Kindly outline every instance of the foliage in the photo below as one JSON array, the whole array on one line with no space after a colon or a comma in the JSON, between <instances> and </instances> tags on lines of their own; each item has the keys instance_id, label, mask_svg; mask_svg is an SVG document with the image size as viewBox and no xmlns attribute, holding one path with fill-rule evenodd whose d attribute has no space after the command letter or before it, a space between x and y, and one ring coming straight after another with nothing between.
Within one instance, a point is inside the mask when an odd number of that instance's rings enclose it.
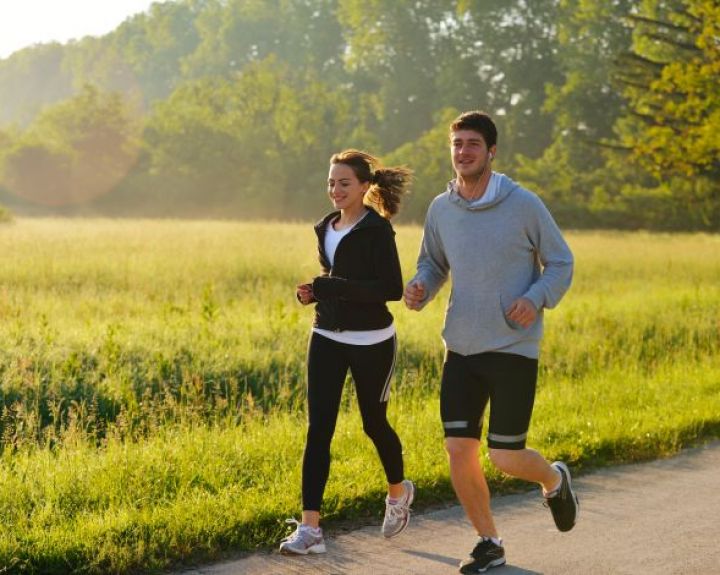
<instances>
[{"instance_id":1,"label":"foliage","mask_svg":"<svg viewBox=\"0 0 720 575\"><path fill-rule=\"evenodd\" d=\"M618 133L631 158L656 178L658 191L682 205L685 222L696 220L699 225L715 228L720 224L720 146L717 135L720 125L720 12L716 2L695 0L665 2L645 1L638 13L630 16L634 37L633 50L621 59L616 74L630 107L630 113L618 123Z\"/></svg>"},{"instance_id":2,"label":"foliage","mask_svg":"<svg viewBox=\"0 0 720 575\"><path fill-rule=\"evenodd\" d=\"M155 4L103 37L25 49L0 62L0 131L13 132L11 150L0 140L0 153L8 164L0 178L0 200L19 213L38 213L38 206L12 195L40 189L46 204L62 204L44 212L283 218L314 216L324 204L322 190L328 155L351 146L408 164L419 176L403 217L418 221L430 197L442 189L450 171L442 135L449 119L446 110L484 109L494 115L500 131L497 167L540 194L563 222L571 226L719 230L720 204L718 197L718 8L713 0L510 0L271 0L179 0ZM78 152L66 138L49 138L38 130L39 119L82 95L89 85L100 94L119 93L143 109L142 153L122 177L107 178L107 162L100 162L104 193L81 189L85 182L68 175L77 164ZM68 208L67 187L73 187L74 208Z\"/></svg>"},{"instance_id":3,"label":"foliage","mask_svg":"<svg viewBox=\"0 0 720 575\"><path fill-rule=\"evenodd\" d=\"M520 156L518 175L522 181L539 192L551 206L561 222L569 226L670 229L717 229L720 222L717 179L709 174L719 154L705 144L699 144L693 153L685 148L709 132L702 120L694 129L679 117L672 119L668 110L677 110L678 102L694 100L680 88L669 89L670 71L694 66L696 72L695 97L703 100L704 104L683 106L686 114L692 109L701 115L718 103L716 74L698 62L698 50L692 42L707 43L717 56L717 36L709 43L694 36L703 24L707 27L718 19L703 19L712 3L697 11L698 17L691 19L682 2L630 2L600 3L578 0L561 3L571 12L560 19L559 30L566 80L564 86L548 88L547 107L556 114L555 138L542 157L536 160ZM702 157L708 169L689 173L686 168L696 157ZM664 19L657 13L661 6L673 6L661 9L674 15Z\"/></svg>"},{"instance_id":4,"label":"foliage","mask_svg":"<svg viewBox=\"0 0 720 575\"><path fill-rule=\"evenodd\" d=\"M68 49L57 42L23 49L10 58L0 61L0 124L12 123L24 126L29 124L47 103L61 101L73 95L73 81L72 76L63 64Z\"/></svg>"},{"instance_id":5,"label":"foliage","mask_svg":"<svg viewBox=\"0 0 720 575\"><path fill-rule=\"evenodd\" d=\"M610 144L614 139L613 125L623 113L623 99L614 88L612 79L613 63L616 55L629 48L631 39L623 18L633 4L632 0L604 3L587 0L564 0L558 5L557 36L559 66L562 73L562 82L547 85L543 109L555 117L552 141L539 158L521 156L517 159L519 180L542 196L562 224L574 227L614 227L626 221L629 228L638 225L625 210L618 212L617 198L627 176L626 170L610 170L606 167L617 152Z\"/></svg>"},{"instance_id":6,"label":"foliage","mask_svg":"<svg viewBox=\"0 0 720 575\"><path fill-rule=\"evenodd\" d=\"M329 86L313 73L296 73L285 63L271 57L246 68L243 74L231 81L225 79L201 80L184 86L174 93L167 102L158 105L146 131L147 153L150 169L156 181L155 192L178 201L179 207L202 209L201 202L217 206L218 214L231 210L246 216L269 215L277 218L316 214L326 206L323 192L327 159L362 119L356 115L352 116L346 89ZM203 196L198 198L197 189L205 190Z\"/></svg>"},{"instance_id":7,"label":"foliage","mask_svg":"<svg viewBox=\"0 0 720 575\"><path fill-rule=\"evenodd\" d=\"M130 107L119 94L102 94L95 88L88 86L79 95L44 111L27 130L2 153L4 183L13 193L40 204L59 206L75 203L81 203L109 192L129 171L137 157L139 129Z\"/></svg>"},{"instance_id":8,"label":"foliage","mask_svg":"<svg viewBox=\"0 0 720 575\"><path fill-rule=\"evenodd\" d=\"M720 141L717 137L720 124L720 7L713 1L685 0L681 2L646 2L645 7L633 20L635 27L635 46L632 54L634 66L619 71L620 78L626 83L626 92L634 113L642 122L637 125L637 132L628 138L628 143L639 160L643 161L648 169L659 176L668 172L690 176L705 176L717 178L720 174Z\"/></svg>"}]
</instances>

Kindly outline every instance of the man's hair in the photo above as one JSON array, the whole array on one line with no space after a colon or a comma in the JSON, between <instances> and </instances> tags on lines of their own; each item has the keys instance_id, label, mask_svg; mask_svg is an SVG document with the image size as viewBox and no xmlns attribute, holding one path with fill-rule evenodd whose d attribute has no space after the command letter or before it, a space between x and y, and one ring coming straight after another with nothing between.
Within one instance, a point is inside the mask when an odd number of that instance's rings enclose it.
<instances>
[{"instance_id":1,"label":"man's hair","mask_svg":"<svg viewBox=\"0 0 720 575\"><path fill-rule=\"evenodd\" d=\"M470 130L475 131L481 134L488 148L497 145L497 129L491 117L485 112L475 110L473 111L464 112L453 121L450 126L450 133L460 130Z\"/></svg>"}]
</instances>

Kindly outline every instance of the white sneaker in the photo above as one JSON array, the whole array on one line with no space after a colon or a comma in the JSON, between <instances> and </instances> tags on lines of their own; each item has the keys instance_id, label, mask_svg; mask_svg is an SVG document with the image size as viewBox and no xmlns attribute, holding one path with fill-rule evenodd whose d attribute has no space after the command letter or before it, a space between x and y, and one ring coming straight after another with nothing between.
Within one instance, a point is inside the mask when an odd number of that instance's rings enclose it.
<instances>
[{"instance_id":1,"label":"white sneaker","mask_svg":"<svg viewBox=\"0 0 720 575\"><path fill-rule=\"evenodd\" d=\"M410 506L414 499L415 491L415 487L412 481L406 479L402 481L405 491L403 496L397 503L391 504L388 496L386 499L386 507L384 519L381 531L384 537L389 538L399 535L408 526L410 515Z\"/></svg>"},{"instance_id":2,"label":"white sneaker","mask_svg":"<svg viewBox=\"0 0 720 575\"><path fill-rule=\"evenodd\" d=\"M294 519L287 519L285 523L296 524L296 530L289 536L282 540L279 549L280 553L288 555L297 554L301 555L325 553L326 549L321 527L316 529L302 524Z\"/></svg>"}]
</instances>

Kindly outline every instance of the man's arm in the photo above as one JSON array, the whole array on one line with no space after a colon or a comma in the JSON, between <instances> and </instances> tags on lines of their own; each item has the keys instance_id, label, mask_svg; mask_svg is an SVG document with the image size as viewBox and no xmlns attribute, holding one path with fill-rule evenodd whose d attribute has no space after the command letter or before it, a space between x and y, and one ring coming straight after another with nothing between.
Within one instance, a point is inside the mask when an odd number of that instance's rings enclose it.
<instances>
[{"instance_id":1,"label":"man's arm","mask_svg":"<svg viewBox=\"0 0 720 575\"><path fill-rule=\"evenodd\" d=\"M409 309L419 311L435 296L447 279L450 269L441 239L437 231L431 205L425 222L422 241L417 263L417 273L408 283L404 292L404 298L406 305Z\"/></svg>"},{"instance_id":2,"label":"man's arm","mask_svg":"<svg viewBox=\"0 0 720 575\"><path fill-rule=\"evenodd\" d=\"M542 202L537 196L533 196L536 203L535 213L529 228L529 237L534 246L543 270L537 281L533 283L522 297L532 302L536 309L555 307L569 288L572 280L574 264L573 256L561 232L550 213Z\"/></svg>"}]
</instances>

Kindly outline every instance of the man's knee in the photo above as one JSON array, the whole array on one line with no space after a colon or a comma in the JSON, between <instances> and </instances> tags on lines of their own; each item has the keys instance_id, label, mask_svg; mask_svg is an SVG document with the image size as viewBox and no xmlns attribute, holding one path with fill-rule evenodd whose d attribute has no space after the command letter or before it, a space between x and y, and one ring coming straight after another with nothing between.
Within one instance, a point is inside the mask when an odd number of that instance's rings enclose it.
<instances>
[{"instance_id":1,"label":"man's knee","mask_svg":"<svg viewBox=\"0 0 720 575\"><path fill-rule=\"evenodd\" d=\"M451 465L454 464L460 464L473 459L477 459L480 441L473 438L447 437L445 440L445 447Z\"/></svg>"}]
</instances>

